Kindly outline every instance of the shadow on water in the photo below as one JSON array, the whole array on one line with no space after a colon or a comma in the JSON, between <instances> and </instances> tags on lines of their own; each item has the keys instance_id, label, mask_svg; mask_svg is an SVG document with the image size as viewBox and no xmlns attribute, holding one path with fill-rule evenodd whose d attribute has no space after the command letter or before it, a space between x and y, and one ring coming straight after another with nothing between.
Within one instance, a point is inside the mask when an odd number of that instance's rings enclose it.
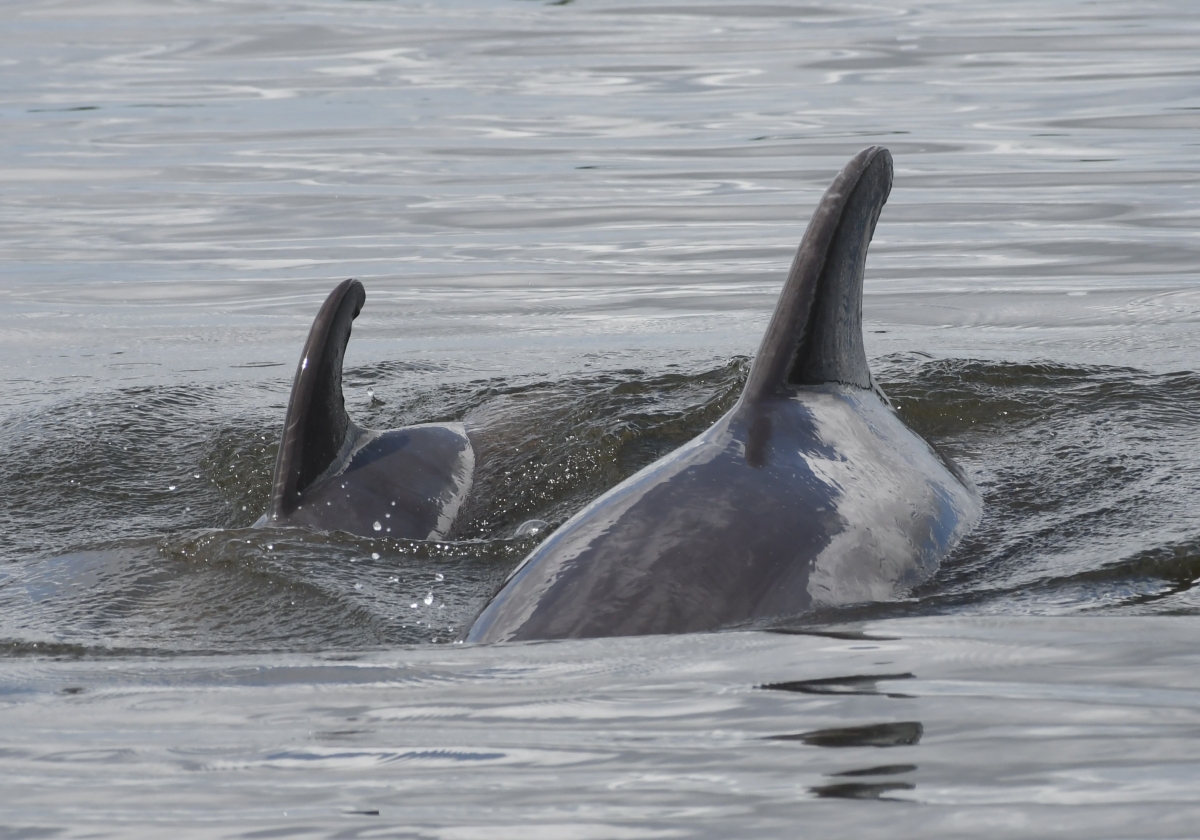
<instances>
[{"instance_id":1,"label":"shadow on water","mask_svg":"<svg viewBox=\"0 0 1200 840\"><path fill-rule=\"evenodd\" d=\"M801 733L767 736L764 740L785 741L798 741L811 746L834 748L861 747L873 747L884 748L902 746L912 746L918 744L923 733L923 728L921 722L907 722L885 723L849 727L822 729Z\"/></svg>"},{"instance_id":2,"label":"shadow on water","mask_svg":"<svg viewBox=\"0 0 1200 840\"><path fill-rule=\"evenodd\" d=\"M821 798L872 800L889 799L885 794L899 791L910 791L916 789L913 783L897 782L865 783L849 782L847 783L837 783L812 787L809 791Z\"/></svg>"},{"instance_id":3,"label":"shadow on water","mask_svg":"<svg viewBox=\"0 0 1200 840\"><path fill-rule=\"evenodd\" d=\"M799 635L814 636L847 641L896 641L897 637L880 636L871 634L859 629L834 629L826 627L788 626L784 624L762 628L769 632L790 635Z\"/></svg>"},{"instance_id":4,"label":"shadow on water","mask_svg":"<svg viewBox=\"0 0 1200 840\"><path fill-rule=\"evenodd\" d=\"M903 699L910 696L901 693L881 692L877 687L877 682L884 681L911 679L916 675L910 673L878 675L860 675L782 682L761 685L762 689L821 695L861 695L884 696L895 699Z\"/></svg>"},{"instance_id":5,"label":"shadow on water","mask_svg":"<svg viewBox=\"0 0 1200 840\"><path fill-rule=\"evenodd\" d=\"M809 791L819 798L871 800L890 799L887 794L902 791L912 791L917 787L913 782L898 781L869 781L837 782L810 787ZM913 764L893 764L854 769L827 774L832 777L843 778L854 778L901 775L917 771L917 766Z\"/></svg>"},{"instance_id":6,"label":"shadow on water","mask_svg":"<svg viewBox=\"0 0 1200 840\"><path fill-rule=\"evenodd\" d=\"M287 381L264 397L240 384L123 389L79 395L56 405L0 416L0 495L0 637L9 656L46 650L83 651L309 650L452 641L536 539L513 537L522 521L541 518L555 527L592 498L706 428L735 402L748 371L748 359L738 358L706 369L619 369L556 377L496 378L437 385L437 372L394 362L346 370L346 392L352 417L372 429L446 420L466 421L479 450L475 489L450 542L417 543L305 532L249 529L266 504ZM1132 369L941 360L905 355L876 360L877 377L906 421L961 465L985 496L985 518L932 578L898 601L826 609L765 623L761 629L885 642L839 626L876 618L931 613L1195 612L1193 585L1200 573L1200 470L1193 456L1200 437L1200 376L1189 373L1153 375ZM869 693L884 675L796 683L789 690L811 693Z\"/></svg>"},{"instance_id":7,"label":"shadow on water","mask_svg":"<svg viewBox=\"0 0 1200 840\"><path fill-rule=\"evenodd\" d=\"M829 774L830 776L839 777L855 777L902 774L915 771L918 766L910 764L896 764L894 765L884 765L850 770Z\"/></svg>"}]
</instances>

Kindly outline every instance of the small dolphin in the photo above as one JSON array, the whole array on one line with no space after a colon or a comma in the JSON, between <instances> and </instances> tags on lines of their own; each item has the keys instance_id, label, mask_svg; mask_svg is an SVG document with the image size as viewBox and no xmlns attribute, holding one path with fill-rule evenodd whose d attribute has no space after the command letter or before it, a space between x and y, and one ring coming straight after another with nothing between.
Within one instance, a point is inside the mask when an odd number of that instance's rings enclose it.
<instances>
[{"instance_id":1,"label":"small dolphin","mask_svg":"<svg viewBox=\"0 0 1200 840\"><path fill-rule=\"evenodd\" d=\"M873 146L856 155L833 181L809 224L738 403L709 429L594 500L531 552L479 614L465 637L472 642L657 634L710 630L751 620L796 614L812 608L891 598L927 578L982 513L976 491L959 469L901 422L871 378L861 335L861 295L866 252L893 178L889 151Z\"/></svg>"},{"instance_id":2,"label":"small dolphin","mask_svg":"<svg viewBox=\"0 0 1200 840\"><path fill-rule=\"evenodd\" d=\"M255 525L298 526L360 535L424 540L445 538L473 481L475 456L463 424L426 424L379 432L358 428L346 413L342 388L342 363L352 324L366 299L362 283L352 279L341 282L330 294L313 323L295 376L275 468L269 509Z\"/></svg>"}]
</instances>

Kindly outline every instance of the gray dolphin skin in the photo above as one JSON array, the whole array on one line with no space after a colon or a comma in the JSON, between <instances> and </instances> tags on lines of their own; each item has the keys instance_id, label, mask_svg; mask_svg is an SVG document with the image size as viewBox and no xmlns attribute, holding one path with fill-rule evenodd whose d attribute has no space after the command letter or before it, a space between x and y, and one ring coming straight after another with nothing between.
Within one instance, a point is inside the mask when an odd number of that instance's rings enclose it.
<instances>
[{"instance_id":1,"label":"gray dolphin skin","mask_svg":"<svg viewBox=\"0 0 1200 840\"><path fill-rule=\"evenodd\" d=\"M901 421L871 379L862 340L861 301L866 252L893 178L889 151L873 146L856 155L834 180L811 219L738 403L708 430L594 500L531 552L477 616L465 640L484 642L693 632L797 613L816 607L894 598L932 574L945 554L976 524L982 510L978 494L960 471Z\"/></svg>"},{"instance_id":2,"label":"gray dolphin skin","mask_svg":"<svg viewBox=\"0 0 1200 840\"><path fill-rule=\"evenodd\" d=\"M342 390L342 364L352 325L366 298L361 282L346 279L331 292L314 321L295 376L275 468L269 509L255 526L296 526L361 535L424 540L445 538L474 479L474 450L462 424L426 424L379 432L359 428L347 415Z\"/></svg>"}]
</instances>

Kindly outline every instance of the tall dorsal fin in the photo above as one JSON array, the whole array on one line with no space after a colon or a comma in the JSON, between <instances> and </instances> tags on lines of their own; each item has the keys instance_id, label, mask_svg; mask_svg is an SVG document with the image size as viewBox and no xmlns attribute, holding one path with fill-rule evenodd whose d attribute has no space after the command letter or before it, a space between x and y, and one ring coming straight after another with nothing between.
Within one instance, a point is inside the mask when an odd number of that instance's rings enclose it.
<instances>
[{"instance_id":1,"label":"tall dorsal fin","mask_svg":"<svg viewBox=\"0 0 1200 840\"><path fill-rule=\"evenodd\" d=\"M862 339L861 314L862 286L866 255L881 209L889 194L892 181L892 155L883 147L872 146L860 152L843 168L824 195L809 224L751 370L742 400L755 401L779 393L785 386L836 382L865 388L873 387Z\"/></svg>"},{"instance_id":2,"label":"tall dorsal fin","mask_svg":"<svg viewBox=\"0 0 1200 840\"><path fill-rule=\"evenodd\" d=\"M295 376L274 474L272 496L268 516L272 518L290 514L299 503L301 493L332 464L348 440L357 430L346 412L342 390L342 369L344 354L350 336L352 322L360 312L365 299L365 292L360 281L349 279L339 284L329 295L313 323Z\"/></svg>"}]
</instances>

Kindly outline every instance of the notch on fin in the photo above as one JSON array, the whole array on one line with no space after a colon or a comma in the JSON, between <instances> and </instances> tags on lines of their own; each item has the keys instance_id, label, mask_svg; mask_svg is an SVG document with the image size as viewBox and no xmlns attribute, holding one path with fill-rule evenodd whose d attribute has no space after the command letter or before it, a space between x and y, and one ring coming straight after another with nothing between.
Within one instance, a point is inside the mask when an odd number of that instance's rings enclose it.
<instances>
[{"instance_id":1,"label":"notch on fin","mask_svg":"<svg viewBox=\"0 0 1200 840\"><path fill-rule=\"evenodd\" d=\"M358 435L359 431L346 412L342 390L342 364L353 321L360 312L365 300L365 292L360 281L349 279L339 284L329 295L312 325L295 377L284 425L284 430L275 468L268 519L277 519L292 513L299 503L304 490L323 474Z\"/></svg>"},{"instance_id":2,"label":"notch on fin","mask_svg":"<svg viewBox=\"0 0 1200 840\"><path fill-rule=\"evenodd\" d=\"M823 196L806 231L753 364L742 398L751 402L778 394L786 386L837 382L870 390L873 385L863 344L861 310L863 277L867 250L892 183L892 159L887 149L874 145L860 152L844 167Z\"/></svg>"}]
</instances>

